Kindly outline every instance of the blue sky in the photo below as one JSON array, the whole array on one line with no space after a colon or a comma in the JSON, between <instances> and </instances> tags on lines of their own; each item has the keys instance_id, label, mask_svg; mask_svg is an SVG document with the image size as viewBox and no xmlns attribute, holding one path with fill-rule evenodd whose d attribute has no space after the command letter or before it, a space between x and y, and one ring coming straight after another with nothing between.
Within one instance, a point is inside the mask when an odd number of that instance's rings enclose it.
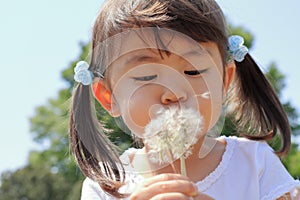
<instances>
[{"instance_id":1,"label":"blue sky","mask_svg":"<svg viewBox=\"0 0 300 200\"><path fill-rule=\"evenodd\" d=\"M1 139L0 144L0 173L6 170L13 170L25 165L29 151L37 146L31 139L29 118L34 115L34 110L37 106L44 105L49 98L55 98L58 90L64 87L64 83L61 78L61 73L69 64L73 60L77 58L80 52L79 42L90 40L92 24L102 1L92 0L87 1L79 0L29 0L25 1L17 0L3 1L1 3L0 22L1 26L0 33L0 52L1 60L0 64L1 74L0 85L2 94L0 100L0 107L1 111L0 120ZM300 26L298 21L300 17L298 10L300 6L300 1L294 0L281 1L267 0L238 1L234 0L217 0L230 22L236 25L241 25L254 34L255 39L253 48L250 52L262 67L266 68L272 61L276 62L281 72L285 74L287 87L283 92L283 99L290 100L300 113L300 94L299 90L300 80L300 60L298 59L300 50Z\"/></svg>"}]
</instances>

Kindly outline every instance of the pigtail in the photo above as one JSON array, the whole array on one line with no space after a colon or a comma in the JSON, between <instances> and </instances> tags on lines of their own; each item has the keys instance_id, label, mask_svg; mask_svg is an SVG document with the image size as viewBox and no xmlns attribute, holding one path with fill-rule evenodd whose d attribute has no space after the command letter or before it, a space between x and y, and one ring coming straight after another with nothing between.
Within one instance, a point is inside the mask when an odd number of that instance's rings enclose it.
<instances>
[{"instance_id":1,"label":"pigtail","mask_svg":"<svg viewBox=\"0 0 300 200\"><path fill-rule=\"evenodd\" d=\"M105 135L96 117L94 110L94 105L91 99L91 94L90 87L80 84L78 84L74 92L70 116L70 141L71 149L80 168L84 175L99 183L100 187L105 191L114 196L120 198L124 197L125 195L118 192L119 189L123 184L125 177L125 173L122 164L116 151L113 145Z\"/></svg>"},{"instance_id":2,"label":"pigtail","mask_svg":"<svg viewBox=\"0 0 300 200\"><path fill-rule=\"evenodd\" d=\"M245 59L241 62L235 62L236 66L236 78L234 87L232 87L233 94L229 98L231 103L232 101L235 109L233 109L238 126L243 128L239 132L246 132L250 134L241 134L249 139L258 140L268 140L274 138L278 133L281 135L282 145L280 149L276 153L279 155L285 155L288 151L290 147L290 136L291 132L287 116L277 96L272 87L256 63L250 55L251 54L246 54Z\"/></svg>"}]
</instances>

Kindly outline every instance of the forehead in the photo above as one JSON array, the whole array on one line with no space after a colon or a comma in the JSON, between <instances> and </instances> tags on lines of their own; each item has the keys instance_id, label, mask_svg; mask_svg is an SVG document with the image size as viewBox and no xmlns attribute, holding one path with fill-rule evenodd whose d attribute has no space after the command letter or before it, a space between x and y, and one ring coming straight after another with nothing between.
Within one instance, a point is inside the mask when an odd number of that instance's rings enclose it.
<instances>
[{"instance_id":1,"label":"forehead","mask_svg":"<svg viewBox=\"0 0 300 200\"><path fill-rule=\"evenodd\" d=\"M189 37L181 33L168 29L147 27L145 28L131 29L113 36L109 38L106 42L108 48L109 54L108 62L107 66L109 66L114 62L119 59L123 57L127 57L127 59L131 59L128 57L134 57L141 53L145 53L147 51L153 54L161 54L161 52L167 52L184 58L188 55L204 55L210 53L204 48L200 44Z\"/></svg>"}]
</instances>

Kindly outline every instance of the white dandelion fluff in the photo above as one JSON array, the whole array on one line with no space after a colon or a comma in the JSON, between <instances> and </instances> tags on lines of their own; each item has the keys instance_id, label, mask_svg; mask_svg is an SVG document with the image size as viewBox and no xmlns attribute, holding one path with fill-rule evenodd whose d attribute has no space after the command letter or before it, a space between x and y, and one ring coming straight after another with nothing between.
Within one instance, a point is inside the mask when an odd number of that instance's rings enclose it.
<instances>
[{"instance_id":1,"label":"white dandelion fluff","mask_svg":"<svg viewBox=\"0 0 300 200\"><path fill-rule=\"evenodd\" d=\"M157 113L157 117L150 121L148 125L145 128L144 142L149 149L149 158L152 162L162 164L167 163L171 163L175 160L180 158L184 159L188 157L191 153L191 148L197 141L199 137L202 132L203 118L199 113L199 112L193 109L181 108L175 107L171 107L166 109L164 108L160 109Z\"/></svg>"}]
</instances>

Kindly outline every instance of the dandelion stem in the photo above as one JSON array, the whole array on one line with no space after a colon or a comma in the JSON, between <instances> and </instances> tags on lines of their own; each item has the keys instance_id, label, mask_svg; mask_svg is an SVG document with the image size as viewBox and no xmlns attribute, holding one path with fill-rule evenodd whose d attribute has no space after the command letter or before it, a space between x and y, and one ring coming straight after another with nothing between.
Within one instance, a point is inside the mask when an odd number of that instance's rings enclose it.
<instances>
[{"instance_id":1,"label":"dandelion stem","mask_svg":"<svg viewBox=\"0 0 300 200\"><path fill-rule=\"evenodd\" d=\"M170 162L170 164L174 173L177 173L177 171L175 167L173 162L172 161L173 156L171 151L170 148L168 148L167 155ZM168 143L167 142L168 146L169 147L170 147Z\"/></svg>"},{"instance_id":2,"label":"dandelion stem","mask_svg":"<svg viewBox=\"0 0 300 200\"><path fill-rule=\"evenodd\" d=\"M181 155L180 160L181 174L185 176L187 176L186 167L185 162L185 158L182 156Z\"/></svg>"}]
</instances>

